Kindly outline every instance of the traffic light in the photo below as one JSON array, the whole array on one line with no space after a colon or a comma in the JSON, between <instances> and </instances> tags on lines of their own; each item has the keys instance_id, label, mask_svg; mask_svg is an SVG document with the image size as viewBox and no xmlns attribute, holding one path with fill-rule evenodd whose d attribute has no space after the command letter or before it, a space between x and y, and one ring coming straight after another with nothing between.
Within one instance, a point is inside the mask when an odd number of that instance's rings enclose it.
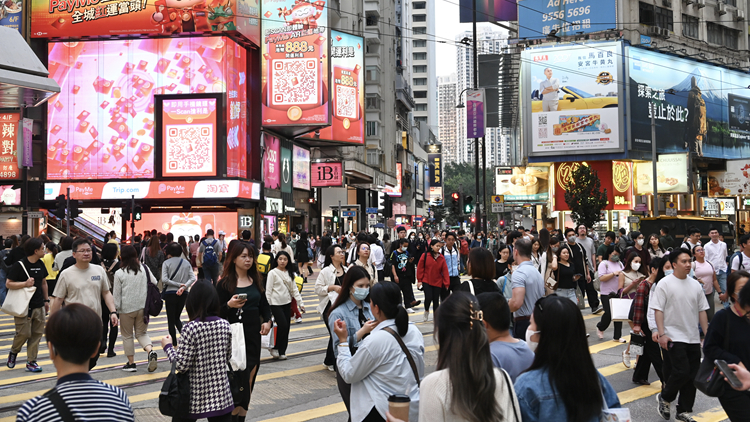
<instances>
[{"instance_id":1,"label":"traffic light","mask_svg":"<svg viewBox=\"0 0 750 422\"><path fill-rule=\"evenodd\" d=\"M68 210L70 218L70 219L74 219L76 218L83 212L78 208L83 206L83 205L82 201L75 200L71 200L70 203L70 209Z\"/></svg>"},{"instance_id":2,"label":"traffic light","mask_svg":"<svg viewBox=\"0 0 750 422\"><path fill-rule=\"evenodd\" d=\"M140 221L142 218L142 206L138 205L136 205L134 210L133 213L133 220L136 221Z\"/></svg>"},{"instance_id":3,"label":"traffic light","mask_svg":"<svg viewBox=\"0 0 750 422\"><path fill-rule=\"evenodd\" d=\"M55 202L55 209L49 211L60 220L65 219L66 203L66 198L64 194L60 194L62 195L57 196Z\"/></svg>"},{"instance_id":4,"label":"traffic light","mask_svg":"<svg viewBox=\"0 0 750 422\"><path fill-rule=\"evenodd\" d=\"M499 223L501 228L504 228L505 224L505 221L504 220L500 220L500 222Z\"/></svg>"},{"instance_id":5,"label":"traffic light","mask_svg":"<svg viewBox=\"0 0 750 422\"><path fill-rule=\"evenodd\" d=\"M338 219L339 211L337 210L333 210L332 215L333 213L333 222L338 224L339 218Z\"/></svg>"},{"instance_id":6,"label":"traffic light","mask_svg":"<svg viewBox=\"0 0 750 422\"><path fill-rule=\"evenodd\" d=\"M129 203L128 204L123 206L122 211L122 217L123 221L129 221L131 216L131 207Z\"/></svg>"},{"instance_id":7,"label":"traffic light","mask_svg":"<svg viewBox=\"0 0 750 422\"><path fill-rule=\"evenodd\" d=\"M463 209L463 213L465 214L469 214L473 213L474 210L473 197L469 195L464 198Z\"/></svg>"},{"instance_id":8,"label":"traffic light","mask_svg":"<svg viewBox=\"0 0 750 422\"><path fill-rule=\"evenodd\" d=\"M451 194L451 213L454 215L458 215L460 210L459 202L460 198L460 194L456 192L455 192Z\"/></svg>"}]
</instances>

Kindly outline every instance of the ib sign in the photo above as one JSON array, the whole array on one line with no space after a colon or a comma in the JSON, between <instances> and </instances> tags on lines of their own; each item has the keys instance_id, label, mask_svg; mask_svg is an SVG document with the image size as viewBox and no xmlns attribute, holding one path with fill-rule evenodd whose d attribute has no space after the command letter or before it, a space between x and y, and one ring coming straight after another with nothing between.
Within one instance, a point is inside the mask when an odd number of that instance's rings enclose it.
<instances>
[{"instance_id":1,"label":"ib sign","mask_svg":"<svg viewBox=\"0 0 750 422\"><path fill-rule=\"evenodd\" d=\"M339 187L343 186L342 166L342 162L334 162L330 163L311 163L311 187Z\"/></svg>"}]
</instances>

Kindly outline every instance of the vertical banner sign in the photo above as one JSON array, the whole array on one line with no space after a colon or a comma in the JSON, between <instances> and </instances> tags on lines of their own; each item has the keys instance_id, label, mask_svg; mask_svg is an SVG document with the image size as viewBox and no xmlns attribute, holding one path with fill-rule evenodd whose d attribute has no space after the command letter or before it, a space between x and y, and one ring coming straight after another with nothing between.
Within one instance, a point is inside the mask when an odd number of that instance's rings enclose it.
<instances>
[{"instance_id":1,"label":"vertical banner sign","mask_svg":"<svg viewBox=\"0 0 750 422\"><path fill-rule=\"evenodd\" d=\"M626 162L612 161L612 183L614 191L614 204L613 209L618 210L628 210L632 209L633 203L633 162Z\"/></svg>"},{"instance_id":2,"label":"vertical banner sign","mask_svg":"<svg viewBox=\"0 0 750 422\"><path fill-rule=\"evenodd\" d=\"M16 179L20 177L17 153L18 131L19 127L20 113L0 113L0 179Z\"/></svg>"},{"instance_id":3,"label":"vertical banner sign","mask_svg":"<svg viewBox=\"0 0 750 422\"><path fill-rule=\"evenodd\" d=\"M467 98L466 110L467 114L467 138L479 138L485 136L485 123L486 119L484 102L485 92L482 88L474 90L468 90L466 94Z\"/></svg>"},{"instance_id":4,"label":"vertical banner sign","mask_svg":"<svg viewBox=\"0 0 750 422\"><path fill-rule=\"evenodd\" d=\"M213 98L163 100L162 123L163 128L162 163L162 177L216 176L217 172L216 134L217 126L217 100ZM146 162L137 155L132 159L136 167Z\"/></svg>"},{"instance_id":5,"label":"vertical banner sign","mask_svg":"<svg viewBox=\"0 0 750 422\"><path fill-rule=\"evenodd\" d=\"M23 26L24 28L25 15L23 12L24 2L21 0L4 0L0 6L0 26L11 28L16 30L23 35L24 33Z\"/></svg>"},{"instance_id":6,"label":"vertical banner sign","mask_svg":"<svg viewBox=\"0 0 750 422\"><path fill-rule=\"evenodd\" d=\"M316 125L325 126L329 125L328 71L328 49L329 35L327 27L328 17L326 0L309 1L293 0L262 0L262 74L261 78L262 92L262 123L267 126L303 126Z\"/></svg>"},{"instance_id":7,"label":"vertical banner sign","mask_svg":"<svg viewBox=\"0 0 750 422\"><path fill-rule=\"evenodd\" d=\"M602 31L615 27L611 24L617 21L617 0L576 1L550 0L523 0L523 6L518 8L519 38L542 39L554 31L554 35L561 36ZM496 0L495 3L511 3L515 6L515 2L503 0Z\"/></svg>"},{"instance_id":8,"label":"vertical banner sign","mask_svg":"<svg viewBox=\"0 0 750 422\"><path fill-rule=\"evenodd\" d=\"M297 189L310 190L310 151L306 149L293 145L293 187Z\"/></svg>"},{"instance_id":9,"label":"vertical banner sign","mask_svg":"<svg viewBox=\"0 0 750 422\"><path fill-rule=\"evenodd\" d=\"M430 145L428 148L428 164L430 172L429 179L429 187L438 187L442 186L443 179L442 176L442 145Z\"/></svg>"},{"instance_id":10,"label":"vertical banner sign","mask_svg":"<svg viewBox=\"0 0 750 422\"><path fill-rule=\"evenodd\" d=\"M387 186L383 189L385 193L392 197L401 197L402 193L402 163L396 162L396 173L397 185L392 188Z\"/></svg>"},{"instance_id":11,"label":"vertical banner sign","mask_svg":"<svg viewBox=\"0 0 750 422\"><path fill-rule=\"evenodd\" d=\"M239 45L231 43L226 50L227 58L234 65L228 66L225 78L227 96L226 94L227 144L227 176L232 177L246 178L248 170L247 135L247 119L248 113L246 65L247 61L247 50Z\"/></svg>"},{"instance_id":12,"label":"vertical banner sign","mask_svg":"<svg viewBox=\"0 0 750 422\"><path fill-rule=\"evenodd\" d=\"M313 188L318 187L339 187L343 186L342 166L342 162L331 162L327 163L313 163L311 167L311 185Z\"/></svg>"},{"instance_id":13,"label":"vertical banner sign","mask_svg":"<svg viewBox=\"0 0 750 422\"><path fill-rule=\"evenodd\" d=\"M22 165L29 168L33 167L33 158L32 139L33 119L23 118L22 121L22 134L23 144Z\"/></svg>"},{"instance_id":14,"label":"vertical banner sign","mask_svg":"<svg viewBox=\"0 0 750 422\"><path fill-rule=\"evenodd\" d=\"M280 150L281 152L280 157L281 155L281 191L284 193L292 193L292 152L290 149L282 147Z\"/></svg>"},{"instance_id":15,"label":"vertical banner sign","mask_svg":"<svg viewBox=\"0 0 750 422\"><path fill-rule=\"evenodd\" d=\"M267 134L264 134L263 137L265 145L265 151L263 163L264 167L263 177L265 182L265 187L269 189L279 189L281 186L281 180L280 176L281 172L280 149L280 141L278 137Z\"/></svg>"}]
</instances>

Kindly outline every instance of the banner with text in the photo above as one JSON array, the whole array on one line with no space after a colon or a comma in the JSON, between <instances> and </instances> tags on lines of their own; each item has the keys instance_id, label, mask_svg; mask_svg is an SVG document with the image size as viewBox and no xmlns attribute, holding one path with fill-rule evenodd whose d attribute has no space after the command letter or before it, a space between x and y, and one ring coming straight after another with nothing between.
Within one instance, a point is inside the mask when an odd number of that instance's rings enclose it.
<instances>
[{"instance_id":1,"label":"banner with text","mask_svg":"<svg viewBox=\"0 0 750 422\"><path fill-rule=\"evenodd\" d=\"M485 131L486 113L484 101L485 97L485 90L481 88L475 90L471 89L466 92L467 99L466 104L467 126L467 138L480 138L485 136Z\"/></svg>"},{"instance_id":2,"label":"banner with text","mask_svg":"<svg viewBox=\"0 0 750 422\"><path fill-rule=\"evenodd\" d=\"M616 27L612 24L617 22L617 0L524 0L519 6L518 14L519 38L534 39L545 39L548 35L552 34L558 37L562 36L597 32ZM502 2L515 4L515 2L504 0Z\"/></svg>"}]
</instances>

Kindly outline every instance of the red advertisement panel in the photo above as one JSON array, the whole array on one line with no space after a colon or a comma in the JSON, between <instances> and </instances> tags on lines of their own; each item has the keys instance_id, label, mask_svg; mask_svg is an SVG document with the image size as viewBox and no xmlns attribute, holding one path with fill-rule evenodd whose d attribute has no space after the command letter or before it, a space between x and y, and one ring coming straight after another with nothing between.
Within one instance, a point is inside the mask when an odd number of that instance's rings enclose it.
<instances>
[{"instance_id":1,"label":"red advertisement panel","mask_svg":"<svg viewBox=\"0 0 750 422\"><path fill-rule=\"evenodd\" d=\"M247 178L248 170L247 147L247 123L248 113L247 90L247 54L246 49L237 44L233 44L227 51L227 59L232 65L227 66L226 85L226 96L227 142L227 176Z\"/></svg>"},{"instance_id":2,"label":"red advertisement panel","mask_svg":"<svg viewBox=\"0 0 750 422\"><path fill-rule=\"evenodd\" d=\"M397 185L394 187L390 187L386 186L383 191L385 193L392 197L402 197L402 163L396 163L396 173Z\"/></svg>"},{"instance_id":3,"label":"red advertisement panel","mask_svg":"<svg viewBox=\"0 0 750 422\"><path fill-rule=\"evenodd\" d=\"M129 199L133 196L138 199L206 199L241 198L256 200L260 200L260 183L234 180L206 180L202 181L125 181L76 183L45 183L44 200L54 200L58 195L66 193L67 188L70 188L71 199L82 200L112 200Z\"/></svg>"},{"instance_id":4,"label":"red advertisement panel","mask_svg":"<svg viewBox=\"0 0 750 422\"><path fill-rule=\"evenodd\" d=\"M163 142L162 149L162 177L216 176L216 158L217 102L215 98L202 98L200 99L183 99L163 100L162 119Z\"/></svg>"},{"instance_id":5,"label":"red advertisement panel","mask_svg":"<svg viewBox=\"0 0 750 422\"><path fill-rule=\"evenodd\" d=\"M330 162L326 163L311 163L311 187L339 187L343 186L343 171L341 162Z\"/></svg>"},{"instance_id":6,"label":"red advertisement panel","mask_svg":"<svg viewBox=\"0 0 750 422\"><path fill-rule=\"evenodd\" d=\"M19 113L0 113L0 179L16 179L20 178L18 159L18 140L19 122L21 117Z\"/></svg>"},{"instance_id":7,"label":"red advertisement panel","mask_svg":"<svg viewBox=\"0 0 750 422\"><path fill-rule=\"evenodd\" d=\"M135 229L136 233L142 233L147 230L155 229L162 233L173 233L176 242L179 236L192 237L196 235L203 237L208 229L213 229L217 237L219 231L225 231L227 242L237 238L238 216L237 212L225 212L209 213L199 212L195 213L175 212L173 213L144 213L141 220L135 222Z\"/></svg>"},{"instance_id":8,"label":"red advertisement panel","mask_svg":"<svg viewBox=\"0 0 750 422\"><path fill-rule=\"evenodd\" d=\"M289 0L263 0L262 78L262 121L265 126L282 126L286 125L301 126L319 125L324 126L329 125L328 82L328 42L329 34L327 28L328 17L326 0L309 1Z\"/></svg>"},{"instance_id":9,"label":"red advertisement panel","mask_svg":"<svg viewBox=\"0 0 750 422\"><path fill-rule=\"evenodd\" d=\"M217 93L226 92L228 75L237 74L238 81L244 77L245 62L243 56L235 53L242 48L227 37L198 37L49 43L49 75L61 86L61 93L48 102L48 130L47 165L48 179L95 179L154 178L154 94ZM229 148L231 154L245 154L245 144L240 142L236 153Z\"/></svg>"},{"instance_id":10,"label":"red advertisement panel","mask_svg":"<svg viewBox=\"0 0 750 422\"><path fill-rule=\"evenodd\" d=\"M573 171L580 165L586 165L597 172L601 185L601 189L606 189L608 203L604 210L629 210L633 209L632 172L632 163L628 162L606 161L593 161L589 162L570 162L556 163L554 167L554 210L558 211L571 209L565 201L565 190L563 186L571 179Z\"/></svg>"}]
</instances>

